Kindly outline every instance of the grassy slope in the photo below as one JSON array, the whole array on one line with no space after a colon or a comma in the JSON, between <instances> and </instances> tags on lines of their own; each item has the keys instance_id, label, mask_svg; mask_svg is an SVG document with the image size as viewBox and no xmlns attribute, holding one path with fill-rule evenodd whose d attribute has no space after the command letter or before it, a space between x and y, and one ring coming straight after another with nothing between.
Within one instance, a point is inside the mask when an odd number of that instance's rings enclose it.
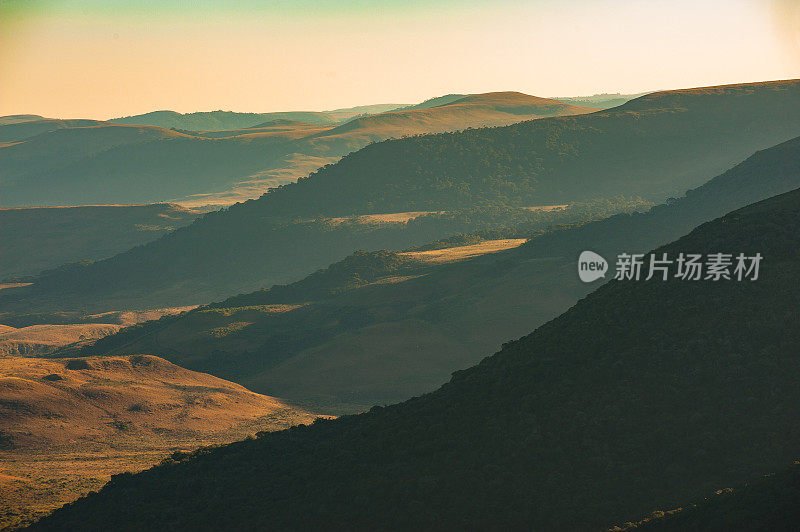
<instances>
[{"instance_id":1,"label":"grassy slope","mask_svg":"<svg viewBox=\"0 0 800 532\"><path fill-rule=\"evenodd\" d=\"M119 205L52 208L34 208L0 209L0 237L3 243L4 252L0 256L0 278L30 275L71 262L103 259L153 240L177 228L187 225L202 214L170 203L147 205Z\"/></svg>"},{"instance_id":2,"label":"grassy slope","mask_svg":"<svg viewBox=\"0 0 800 532\"><path fill-rule=\"evenodd\" d=\"M220 528L335 529L595 529L659 507L675 507L683 501L773 470L797 457L797 415L800 408L797 311L800 282L800 191L794 191L734 212L699 228L655 253L759 252L765 257L758 282L679 281L619 282L607 283L564 314L468 370L461 371L436 392L394 406L238 443L131 477L113 479L100 493L58 511L39 524L38 530L154 527L195 530Z\"/></svg>"},{"instance_id":3,"label":"grassy slope","mask_svg":"<svg viewBox=\"0 0 800 532\"><path fill-rule=\"evenodd\" d=\"M114 357L98 359L38 359L5 357L0 360L0 515L0 527L30 520L101 486L111 474L140 470L158 462L176 450L192 450L201 445L226 443L250 436L261 430L274 430L315 419L313 415L272 398L253 393L233 383L178 367L157 357Z\"/></svg>"},{"instance_id":4,"label":"grassy slope","mask_svg":"<svg viewBox=\"0 0 800 532\"><path fill-rule=\"evenodd\" d=\"M800 131L800 82L790 81L660 93L630 102L621 108L583 116L543 119L505 127L412 138L373 144L300 182L283 187L255 201L233 206L225 212L208 215L196 223L148 245L85 268L59 274L31 291L80 287L84 296L150 301L158 306L189 304L188 297L211 299L256 286L295 279L361 248L404 247L422 242L392 240L384 234L351 232L344 227L328 232L291 225L285 228L275 221L298 216L309 217L440 209L450 207L513 203L524 205L563 203L567 197L594 197L641 192L652 195L680 192L741 160L756 150L797 135ZM448 236L447 230L426 234L428 241ZM52 293L57 300L73 303L66 294ZM126 290L113 289L125 279Z\"/></svg>"},{"instance_id":5,"label":"grassy slope","mask_svg":"<svg viewBox=\"0 0 800 532\"><path fill-rule=\"evenodd\" d=\"M412 257L383 252L357 254L292 285L237 296L182 316L145 324L100 341L85 352L95 354L143 352L157 354L191 368L208 371L242 383L255 390L327 408L351 412L374 404L391 402L434 389L454 370L477 362L481 356L559 314L594 287L580 283L575 274L575 261L581 250L592 249L610 258L621 252L641 252L674 239L699 224L747 204L800 186L800 137L757 154L674 203L657 207L646 214L623 215L539 236L519 248L453 264L436 267L407 260ZM273 307L263 305L299 305L276 313Z\"/></svg>"}]
</instances>

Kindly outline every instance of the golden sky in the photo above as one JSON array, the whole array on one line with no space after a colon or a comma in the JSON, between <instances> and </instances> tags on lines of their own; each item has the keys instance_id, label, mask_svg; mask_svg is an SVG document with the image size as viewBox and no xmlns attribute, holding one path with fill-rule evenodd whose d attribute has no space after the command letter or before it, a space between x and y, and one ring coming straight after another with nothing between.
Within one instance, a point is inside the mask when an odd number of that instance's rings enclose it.
<instances>
[{"instance_id":1,"label":"golden sky","mask_svg":"<svg viewBox=\"0 0 800 532\"><path fill-rule=\"evenodd\" d=\"M442 94L516 90L540 96L584 95L602 92L626 92L800 77L800 0L484 0L371 0L228 0L224 1L184 0L0 0L0 115L29 113L55 117L109 118L167 108L182 112L219 109L259 112L282 110L321 110L375 103L412 103Z\"/></svg>"}]
</instances>

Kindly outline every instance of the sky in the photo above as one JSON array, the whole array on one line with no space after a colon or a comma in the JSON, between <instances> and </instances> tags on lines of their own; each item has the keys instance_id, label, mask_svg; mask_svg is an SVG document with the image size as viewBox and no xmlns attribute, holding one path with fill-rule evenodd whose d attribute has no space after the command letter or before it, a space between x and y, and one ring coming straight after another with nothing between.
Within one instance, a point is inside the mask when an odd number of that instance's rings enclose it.
<instances>
[{"instance_id":1,"label":"sky","mask_svg":"<svg viewBox=\"0 0 800 532\"><path fill-rule=\"evenodd\" d=\"M187 112L223 109L236 111L323 110L378 103L413 103L444 94L514 90L545 97L587 95L606 92L635 93L654 90L800 77L800 0L246 0L0 0L0 114L37 114L50 117L104 119L163 109Z\"/></svg>"}]
</instances>

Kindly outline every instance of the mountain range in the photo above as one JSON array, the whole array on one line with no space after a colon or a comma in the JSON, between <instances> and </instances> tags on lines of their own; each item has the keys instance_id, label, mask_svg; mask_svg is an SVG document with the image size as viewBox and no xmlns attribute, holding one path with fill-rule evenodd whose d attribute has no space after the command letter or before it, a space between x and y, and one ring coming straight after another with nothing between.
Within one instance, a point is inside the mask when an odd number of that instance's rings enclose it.
<instances>
[{"instance_id":1,"label":"mountain range","mask_svg":"<svg viewBox=\"0 0 800 532\"><path fill-rule=\"evenodd\" d=\"M516 93L493 93L463 97L457 101L424 110L383 112L388 106L370 106L315 115L284 113L261 114L217 112L180 115L165 111L111 121L36 119L0 125L0 184L3 188L2 206L65 205L177 201L187 206L224 205L260 196L269 188L288 183L371 142L397 136L446 131L472 127L503 125L541 117L588 112L592 109Z\"/></svg>"},{"instance_id":2,"label":"mountain range","mask_svg":"<svg viewBox=\"0 0 800 532\"><path fill-rule=\"evenodd\" d=\"M413 137L374 143L292 184L282 186L258 199L205 215L193 223L144 246L93 264L69 266L36 278L32 286L0 292L0 311L18 313L22 300L27 308L52 309L54 300L65 308L99 311L123 308L141 308L198 304L277 283L293 282L360 249L400 249L491 226L501 210L508 226L525 206L562 204L590 199L637 195L659 202L700 184L759 150L800 135L800 82L793 80L661 92L642 96L616 108L583 115L538 119L508 126ZM399 228L331 221L356 215L407 212L431 213ZM208 148L215 161L230 160Z\"/></svg>"}]
</instances>

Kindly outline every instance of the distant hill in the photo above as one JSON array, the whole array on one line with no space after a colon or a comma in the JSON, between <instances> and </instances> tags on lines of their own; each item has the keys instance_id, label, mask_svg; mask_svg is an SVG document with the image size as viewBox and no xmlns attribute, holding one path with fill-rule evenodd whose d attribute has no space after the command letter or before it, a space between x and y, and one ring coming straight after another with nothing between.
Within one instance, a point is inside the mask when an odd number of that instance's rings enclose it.
<instances>
[{"instance_id":1,"label":"distant hill","mask_svg":"<svg viewBox=\"0 0 800 532\"><path fill-rule=\"evenodd\" d=\"M6 125L13 124L22 123L30 121L35 121L42 120L45 118L39 115L25 114L27 115L9 115L0 117L0 125Z\"/></svg>"},{"instance_id":2,"label":"distant hill","mask_svg":"<svg viewBox=\"0 0 800 532\"><path fill-rule=\"evenodd\" d=\"M447 96L434 99L435 105L422 104L405 109L354 119L344 124L317 135L323 137L327 137L357 132L378 139L407 134L438 133L476 127L508 125L522 121L553 116L566 116L594 112L597 108L581 107L515 92L498 92L466 96L452 100Z\"/></svg>"},{"instance_id":3,"label":"distant hill","mask_svg":"<svg viewBox=\"0 0 800 532\"><path fill-rule=\"evenodd\" d=\"M258 200L266 211L287 215L301 213L341 215L356 213L451 209L486 202L500 202L519 205L546 205L621 194L639 195L657 202L700 184L710 175L718 174L755 151L795 137L800 131L800 81L784 81L660 92L644 96L619 107L590 114L529 121L508 126L410 138L372 144L292 186L286 186Z\"/></svg>"},{"instance_id":4,"label":"distant hill","mask_svg":"<svg viewBox=\"0 0 800 532\"><path fill-rule=\"evenodd\" d=\"M149 205L121 205L0 209L0 239L3 251L0 255L0 279L30 275L68 263L106 258L156 239L170 231L189 224L203 213L171 204L153 204Z\"/></svg>"},{"instance_id":5,"label":"distant hill","mask_svg":"<svg viewBox=\"0 0 800 532\"><path fill-rule=\"evenodd\" d=\"M240 113L218 112L183 115L168 111L106 122L55 120L47 119L0 126L0 184L4 191L0 204L9 206L176 202L191 206L226 205L259 197L270 188L289 183L370 143L397 136L456 130L468 127L497 126L553 114L573 114L580 109L558 102L553 102L515 93L477 95L460 104L423 111L375 114L393 106L379 105L329 111L323 119L316 113Z\"/></svg>"},{"instance_id":6,"label":"distant hill","mask_svg":"<svg viewBox=\"0 0 800 532\"><path fill-rule=\"evenodd\" d=\"M292 407L274 398L253 393L238 385L207 375L186 370L157 357L133 356L80 359L41 359L10 357L0 358L0 455L4 467L0 477L0 527L23 524L102 485L112 474L139 471L161 461L177 451L191 451L202 445L228 443L254 434L260 430L275 430L315 419L311 413Z\"/></svg>"},{"instance_id":7,"label":"distant hill","mask_svg":"<svg viewBox=\"0 0 800 532\"><path fill-rule=\"evenodd\" d=\"M647 94L648 93L628 94L619 94L621 93L609 94L605 93L591 96L579 97L556 97L552 99L575 105L601 108L603 109L615 107L622 105L627 102Z\"/></svg>"},{"instance_id":8,"label":"distant hill","mask_svg":"<svg viewBox=\"0 0 800 532\"><path fill-rule=\"evenodd\" d=\"M611 258L622 252L643 252L681 236L696 226L742 206L800 187L800 137L759 153L679 199L644 213L622 214L595 222L576 224L537 236L518 248L457 263L438 266L413 260L413 256L385 251L359 252L298 282L233 297L183 315L139 325L103 339L83 350L86 355L149 353L163 356L178 364L239 382L259 392L275 395L335 413L360 411L374 404L394 402L429 391L445 381L453 370L476 363L482 356L561 313L596 286L580 283L575 272L577 256L588 248Z\"/></svg>"},{"instance_id":9,"label":"distant hill","mask_svg":"<svg viewBox=\"0 0 800 532\"><path fill-rule=\"evenodd\" d=\"M418 104L408 106L397 109L394 111L403 111L417 109L424 109L447 104L454 102L468 96L464 94L450 94L428 99Z\"/></svg>"},{"instance_id":10,"label":"distant hill","mask_svg":"<svg viewBox=\"0 0 800 532\"><path fill-rule=\"evenodd\" d=\"M796 459L800 429L795 421L800 407L797 299L800 293L800 194L800 189L741 209L703 225L653 254L738 252L764 257L758 281L613 281L602 286L562 315L467 370L457 372L436 392L363 414L279 432L209 451L132 476L116 477L98 493L55 512L38 524L36 530L165 527L176 529L248 528L353 530L384 529L422 530L481 529L597 530L658 508L669 508L775 469Z\"/></svg>"},{"instance_id":11,"label":"distant hill","mask_svg":"<svg viewBox=\"0 0 800 532\"><path fill-rule=\"evenodd\" d=\"M199 131L212 131L248 128L264 122L281 119L301 121L319 125L330 125L342 122L363 114L375 114L389 111L403 106L405 104L378 104L321 112L309 111L257 113L245 113L226 111L196 112L183 114L172 111L156 111L144 114L111 119L111 123L154 126Z\"/></svg>"}]
</instances>

